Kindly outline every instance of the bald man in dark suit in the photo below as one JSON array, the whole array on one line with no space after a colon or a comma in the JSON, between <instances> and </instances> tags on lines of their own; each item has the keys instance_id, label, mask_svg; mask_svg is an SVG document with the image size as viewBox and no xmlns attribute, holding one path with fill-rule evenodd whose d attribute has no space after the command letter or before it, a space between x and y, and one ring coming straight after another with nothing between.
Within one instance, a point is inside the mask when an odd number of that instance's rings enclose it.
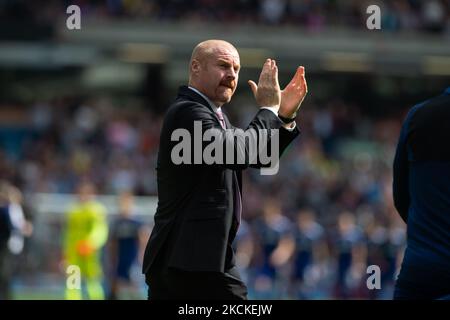
<instances>
[{"instance_id":1,"label":"bald man in dark suit","mask_svg":"<svg viewBox=\"0 0 450 320\"><path fill-rule=\"evenodd\" d=\"M157 167L158 193L159 200L153 230L146 249L143 268L149 288L149 299L247 299L247 289L236 270L232 245L240 223L242 208L242 191L241 172L249 166L260 168L267 166L258 155L255 161L251 162L251 149L245 139L234 139L238 129L232 126L222 109L231 99L237 87L240 65L239 54L234 46L222 40L208 40L197 45L193 51L190 63L189 85L180 87L177 98L167 111L161 133ZM244 132L252 140L258 132L276 131L274 136L267 136L266 140L256 139L257 150L268 149L274 154L281 155L285 149L299 134L295 119L298 110L307 92L303 66L299 67L293 79L282 92L278 83L278 70L275 60L267 59L263 67L258 84L248 81L260 109ZM204 132L210 130L219 146L223 147L219 160L213 163L179 162L173 160L177 142L173 141L174 134L187 134L195 139L197 128ZM182 157L205 155L205 144L202 140L199 150L195 148L184 150ZM243 162L227 161L230 146L235 155L242 156ZM278 143L272 144L275 138Z\"/></svg>"}]
</instances>

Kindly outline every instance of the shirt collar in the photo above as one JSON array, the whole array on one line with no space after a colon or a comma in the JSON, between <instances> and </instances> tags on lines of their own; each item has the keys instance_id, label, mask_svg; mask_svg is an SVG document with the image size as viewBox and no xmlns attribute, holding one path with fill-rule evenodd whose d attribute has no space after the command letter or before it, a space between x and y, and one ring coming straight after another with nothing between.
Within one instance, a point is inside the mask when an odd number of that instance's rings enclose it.
<instances>
[{"instance_id":1,"label":"shirt collar","mask_svg":"<svg viewBox=\"0 0 450 320\"><path fill-rule=\"evenodd\" d=\"M208 97L195 88L190 86L188 86L188 88L200 95L203 99L204 98L215 112L217 112L222 109L221 108L216 106Z\"/></svg>"}]
</instances>

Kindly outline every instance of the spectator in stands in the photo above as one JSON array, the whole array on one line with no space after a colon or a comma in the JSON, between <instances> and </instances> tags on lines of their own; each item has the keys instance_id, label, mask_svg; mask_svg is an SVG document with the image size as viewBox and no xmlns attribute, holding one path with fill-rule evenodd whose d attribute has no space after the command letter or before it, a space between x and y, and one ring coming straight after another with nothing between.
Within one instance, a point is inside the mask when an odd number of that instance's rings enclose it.
<instances>
[{"instance_id":1,"label":"spectator in stands","mask_svg":"<svg viewBox=\"0 0 450 320\"><path fill-rule=\"evenodd\" d=\"M343 211L338 215L337 224L337 233L332 241L336 244L337 266L336 292L337 298L345 299L358 297L360 293L361 285L363 281L362 277L366 274L366 268L367 250L364 235L361 229L357 226L354 215L347 211Z\"/></svg>"},{"instance_id":2,"label":"spectator in stands","mask_svg":"<svg viewBox=\"0 0 450 320\"><path fill-rule=\"evenodd\" d=\"M138 297L137 286L133 278L133 270L138 270L134 275L140 275L140 269L142 264L143 250L149 235L149 231L141 221L135 218L134 197L132 193L124 192L119 195L119 215L112 223L109 242L112 265L112 273L110 299L134 299Z\"/></svg>"},{"instance_id":3,"label":"spectator in stands","mask_svg":"<svg viewBox=\"0 0 450 320\"><path fill-rule=\"evenodd\" d=\"M10 237L12 229L9 213L9 201L8 190L9 186L7 182L3 181L0 181L0 300L6 300L11 298L10 286L11 270L11 262L10 253L8 247L8 241Z\"/></svg>"},{"instance_id":4,"label":"spectator in stands","mask_svg":"<svg viewBox=\"0 0 450 320\"><path fill-rule=\"evenodd\" d=\"M22 252L24 245L24 237L32 234L32 224L26 220L22 208L22 195L19 189L6 181L0 181L0 300L12 298L11 289L11 282L14 275L16 257Z\"/></svg>"},{"instance_id":5,"label":"spectator in stands","mask_svg":"<svg viewBox=\"0 0 450 320\"><path fill-rule=\"evenodd\" d=\"M294 231L295 249L293 253L293 266L291 288L291 293L295 298L306 299L310 298L309 291L322 279L316 276L315 268L320 264L320 257L324 252L328 250L327 247L324 228L317 222L314 211L307 208L299 211L297 218L297 223Z\"/></svg>"},{"instance_id":6,"label":"spectator in stands","mask_svg":"<svg viewBox=\"0 0 450 320\"><path fill-rule=\"evenodd\" d=\"M305 27L310 31L342 27L350 29L361 29L366 28L365 20L368 3L364 1L311 1L289 0L237 0L229 2L215 0L201 1L180 0L176 1L134 1L117 0L80 3L82 13L91 16L112 19L144 19L154 21L164 21L200 23L244 23L280 25L287 24L294 27L301 26ZM397 1L374 1L372 4L380 5L382 14L382 31L423 31L433 33L443 33L449 20L448 10L450 5L446 0L399 0ZM65 11L64 2L46 2L20 1L20 5L11 5L17 1L2 1L0 5L0 21L6 20L9 24L26 20L33 20L34 16L32 12L41 11L39 22L51 25L54 16L59 13L63 15ZM26 33L22 36L30 36L34 33ZM12 35L6 31L4 37ZM22 34L18 33L16 37Z\"/></svg>"},{"instance_id":7,"label":"spectator in stands","mask_svg":"<svg viewBox=\"0 0 450 320\"><path fill-rule=\"evenodd\" d=\"M291 221L287 217L282 214L280 203L275 198L271 198L265 202L263 209L263 216L255 221L254 226L254 232L259 246L260 262L258 270L256 272L255 285L255 289L261 297L268 298L277 299L286 294L284 291L288 288L288 280L286 276L286 268L294 248L294 244L292 237L293 226Z\"/></svg>"}]
</instances>

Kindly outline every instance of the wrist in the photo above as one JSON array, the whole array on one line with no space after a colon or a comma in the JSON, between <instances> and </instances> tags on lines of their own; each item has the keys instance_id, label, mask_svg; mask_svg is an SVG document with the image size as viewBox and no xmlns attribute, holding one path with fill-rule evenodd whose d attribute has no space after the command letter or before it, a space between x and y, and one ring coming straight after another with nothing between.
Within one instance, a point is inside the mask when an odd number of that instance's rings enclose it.
<instances>
[{"instance_id":1,"label":"wrist","mask_svg":"<svg viewBox=\"0 0 450 320\"><path fill-rule=\"evenodd\" d=\"M282 126L286 129L290 131L294 129L296 126L296 125L295 121L292 122L288 124L284 123L283 124Z\"/></svg>"},{"instance_id":2,"label":"wrist","mask_svg":"<svg viewBox=\"0 0 450 320\"><path fill-rule=\"evenodd\" d=\"M288 116L284 115L279 113L278 116L278 117L283 123L288 124L293 122L294 120L295 122L296 114L297 113L292 114Z\"/></svg>"}]
</instances>

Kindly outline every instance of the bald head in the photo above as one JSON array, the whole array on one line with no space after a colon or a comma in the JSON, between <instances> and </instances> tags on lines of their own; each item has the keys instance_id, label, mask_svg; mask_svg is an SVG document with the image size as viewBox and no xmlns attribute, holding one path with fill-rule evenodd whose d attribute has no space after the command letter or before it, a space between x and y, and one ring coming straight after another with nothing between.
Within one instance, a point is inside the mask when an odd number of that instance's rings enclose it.
<instances>
[{"instance_id":1,"label":"bald head","mask_svg":"<svg viewBox=\"0 0 450 320\"><path fill-rule=\"evenodd\" d=\"M190 61L189 78L189 85L197 89L209 98L216 106L220 106L230 101L233 94L236 88L238 80L238 75L240 68L240 62L239 55L236 48L228 42L221 40L209 40L199 43L193 50Z\"/></svg>"},{"instance_id":2,"label":"bald head","mask_svg":"<svg viewBox=\"0 0 450 320\"><path fill-rule=\"evenodd\" d=\"M239 58L237 50L232 44L223 40L219 40L214 39L210 40L207 40L200 43L195 47L192 53L190 61L190 65L192 65L193 60L197 60L203 62L208 58L212 56L218 51L225 49L227 49L231 52L235 52L236 57Z\"/></svg>"}]
</instances>

